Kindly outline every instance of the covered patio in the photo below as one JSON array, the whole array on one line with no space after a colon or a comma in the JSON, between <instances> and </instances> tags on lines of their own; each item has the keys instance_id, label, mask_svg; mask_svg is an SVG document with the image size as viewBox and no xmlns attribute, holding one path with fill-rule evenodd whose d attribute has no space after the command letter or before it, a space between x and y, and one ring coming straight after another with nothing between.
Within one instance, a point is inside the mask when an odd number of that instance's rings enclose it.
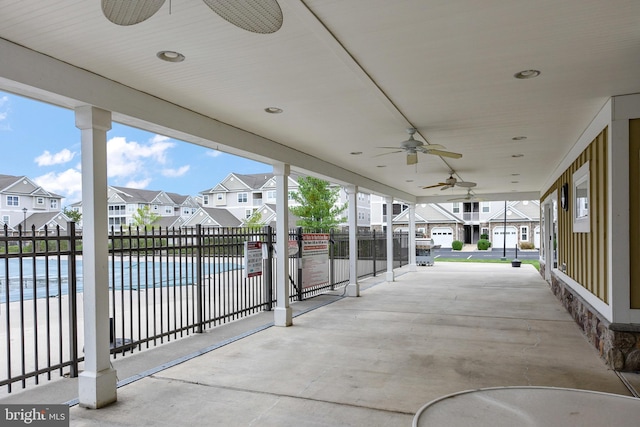
<instances>
[{"instance_id":1,"label":"covered patio","mask_svg":"<svg viewBox=\"0 0 640 427\"><path fill-rule=\"evenodd\" d=\"M375 278L363 281L361 298L343 298L339 293L319 297L293 305L295 320L293 328L271 328L273 316L265 312L197 335L114 361L119 377L118 402L96 411L75 405L71 409L71 426L111 425L218 425L231 426L262 425L362 425L373 426L410 425L416 412L424 404L445 395L471 389L508 386L544 386L583 389L632 396L640 387L640 375L609 370L536 270L529 265L513 269L510 264L436 263L435 267L422 267L412 272L408 266L398 270L394 283ZM1 403L66 402L77 398L77 379L63 379L5 397Z\"/></svg>"}]
</instances>

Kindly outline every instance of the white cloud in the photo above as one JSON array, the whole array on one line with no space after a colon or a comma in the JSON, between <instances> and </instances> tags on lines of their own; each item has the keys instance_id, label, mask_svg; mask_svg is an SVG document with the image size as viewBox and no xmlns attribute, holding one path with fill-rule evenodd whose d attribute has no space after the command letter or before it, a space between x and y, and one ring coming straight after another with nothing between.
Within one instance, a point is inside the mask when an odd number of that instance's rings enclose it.
<instances>
[{"instance_id":1,"label":"white cloud","mask_svg":"<svg viewBox=\"0 0 640 427\"><path fill-rule=\"evenodd\" d=\"M123 186L128 188L145 189L152 182L151 178L145 178L147 179L137 180L132 180L127 182L127 183Z\"/></svg>"},{"instance_id":2,"label":"white cloud","mask_svg":"<svg viewBox=\"0 0 640 427\"><path fill-rule=\"evenodd\" d=\"M222 153L221 151L215 150L208 150L210 151L206 151L205 155L206 153L207 156L215 158L221 155Z\"/></svg>"},{"instance_id":3,"label":"white cloud","mask_svg":"<svg viewBox=\"0 0 640 427\"><path fill-rule=\"evenodd\" d=\"M175 178L183 176L185 173L189 171L190 167L188 164L177 169L163 169L161 173L162 173L163 176L171 178Z\"/></svg>"},{"instance_id":4,"label":"white cloud","mask_svg":"<svg viewBox=\"0 0 640 427\"><path fill-rule=\"evenodd\" d=\"M5 111L0 111L0 122L4 122L7 118L8 116L8 112L6 108L3 110ZM0 108L1 108L5 107L5 104L8 104L9 99L7 96L3 96L1 97L0 98ZM9 130L10 128L8 124L2 124L4 125L0 126L0 130Z\"/></svg>"},{"instance_id":5,"label":"white cloud","mask_svg":"<svg viewBox=\"0 0 640 427\"><path fill-rule=\"evenodd\" d=\"M59 173L53 172L34 178L35 182L46 190L52 192L56 193L66 198L65 204L69 204L81 199L82 185L82 179L81 172L75 169L68 169Z\"/></svg>"},{"instance_id":6,"label":"white cloud","mask_svg":"<svg viewBox=\"0 0 640 427\"><path fill-rule=\"evenodd\" d=\"M39 156L34 159L38 166L48 166L67 163L73 159L76 153L66 149L66 148L57 153L53 154L46 150Z\"/></svg>"},{"instance_id":7,"label":"white cloud","mask_svg":"<svg viewBox=\"0 0 640 427\"><path fill-rule=\"evenodd\" d=\"M170 148L174 147L175 143L169 142L167 138L155 136L149 144L143 144L133 141L128 142L125 137L116 137L112 138L107 142L108 174L109 177L122 177L120 178L132 177L138 174L147 172L155 166L151 161L161 164L166 164L167 152Z\"/></svg>"}]
</instances>

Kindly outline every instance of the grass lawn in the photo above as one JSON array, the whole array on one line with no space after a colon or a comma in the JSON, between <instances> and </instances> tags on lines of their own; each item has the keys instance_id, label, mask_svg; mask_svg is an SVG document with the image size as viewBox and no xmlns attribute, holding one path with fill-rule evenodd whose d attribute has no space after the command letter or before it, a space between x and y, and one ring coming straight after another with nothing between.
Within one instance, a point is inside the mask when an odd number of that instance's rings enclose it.
<instances>
[{"instance_id":1,"label":"grass lawn","mask_svg":"<svg viewBox=\"0 0 640 427\"><path fill-rule=\"evenodd\" d=\"M434 260L437 262L450 262L485 263L497 263L510 264L512 260L489 259L469 258L471 259L463 258L447 258L439 257ZM521 264L530 264L534 266L539 272L540 269L540 264L538 260L521 260Z\"/></svg>"}]
</instances>

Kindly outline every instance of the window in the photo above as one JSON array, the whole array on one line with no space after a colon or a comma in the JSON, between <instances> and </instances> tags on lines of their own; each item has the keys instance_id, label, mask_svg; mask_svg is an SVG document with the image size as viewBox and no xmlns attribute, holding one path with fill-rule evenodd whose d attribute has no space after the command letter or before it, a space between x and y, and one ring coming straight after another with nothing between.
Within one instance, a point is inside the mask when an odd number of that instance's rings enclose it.
<instances>
[{"instance_id":1,"label":"window","mask_svg":"<svg viewBox=\"0 0 640 427\"><path fill-rule=\"evenodd\" d=\"M288 199L289 201L294 200L295 200L295 191L289 191L288 194Z\"/></svg>"},{"instance_id":2,"label":"window","mask_svg":"<svg viewBox=\"0 0 640 427\"><path fill-rule=\"evenodd\" d=\"M182 212L183 215L190 215L191 213L191 209L187 207L183 207Z\"/></svg>"},{"instance_id":3,"label":"window","mask_svg":"<svg viewBox=\"0 0 640 427\"><path fill-rule=\"evenodd\" d=\"M51 199L50 202L50 208L53 209L58 209L58 200L56 199Z\"/></svg>"},{"instance_id":4,"label":"window","mask_svg":"<svg viewBox=\"0 0 640 427\"><path fill-rule=\"evenodd\" d=\"M172 214L173 212L173 208L170 206L165 206L165 214Z\"/></svg>"},{"instance_id":5,"label":"window","mask_svg":"<svg viewBox=\"0 0 640 427\"><path fill-rule=\"evenodd\" d=\"M153 205L153 211L158 211L159 208L158 205Z\"/></svg>"},{"instance_id":6,"label":"window","mask_svg":"<svg viewBox=\"0 0 640 427\"><path fill-rule=\"evenodd\" d=\"M253 212L253 210L251 209L246 209L245 212L245 218L248 219L252 216Z\"/></svg>"},{"instance_id":7,"label":"window","mask_svg":"<svg viewBox=\"0 0 640 427\"><path fill-rule=\"evenodd\" d=\"M573 196L571 209L573 213L573 231L582 233L583 232L590 232L589 203L589 188L590 184L589 169L589 163L587 160L573 175Z\"/></svg>"},{"instance_id":8,"label":"window","mask_svg":"<svg viewBox=\"0 0 640 427\"><path fill-rule=\"evenodd\" d=\"M453 203L452 212L455 213L460 213L460 203Z\"/></svg>"},{"instance_id":9,"label":"window","mask_svg":"<svg viewBox=\"0 0 640 427\"><path fill-rule=\"evenodd\" d=\"M523 241L529 241L529 227L527 226L521 226L520 229L520 240Z\"/></svg>"},{"instance_id":10,"label":"window","mask_svg":"<svg viewBox=\"0 0 640 427\"><path fill-rule=\"evenodd\" d=\"M7 206L19 206L19 196L7 196L6 201Z\"/></svg>"},{"instance_id":11,"label":"window","mask_svg":"<svg viewBox=\"0 0 640 427\"><path fill-rule=\"evenodd\" d=\"M203 205L209 205L209 195L203 195Z\"/></svg>"},{"instance_id":12,"label":"window","mask_svg":"<svg viewBox=\"0 0 640 427\"><path fill-rule=\"evenodd\" d=\"M3 215L2 218L2 223L8 225L9 225L10 217L9 215Z\"/></svg>"},{"instance_id":13,"label":"window","mask_svg":"<svg viewBox=\"0 0 640 427\"><path fill-rule=\"evenodd\" d=\"M486 202L482 202L481 205L481 209L482 213L490 213L490 203Z\"/></svg>"},{"instance_id":14,"label":"window","mask_svg":"<svg viewBox=\"0 0 640 427\"><path fill-rule=\"evenodd\" d=\"M267 191L267 199L270 200L276 200L276 191L270 190L271 191Z\"/></svg>"},{"instance_id":15,"label":"window","mask_svg":"<svg viewBox=\"0 0 640 427\"><path fill-rule=\"evenodd\" d=\"M224 198L222 193L218 193L216 196L217 201L223 201Z\"/></svg>"},{"instance_id":16,"label":"window","mask_svg":"<svg viewBox=\"0 0 640 427\"><path fill-rule=\"evenodd\" d=\"M36 200L36 204L39 205L44 205L44 198L42 197L37 197Z\"/></svg>"},{"instance_id":17,"label":"window","mask_svg":"<svg viewBox=\"0 0 640 427\"><path fill-rule=\"evenodd\" d=\"M247 203L248 199L248 194L246 193L238 193L237 195L237 199L238 203Z\"/></svg>"}]
</instances>

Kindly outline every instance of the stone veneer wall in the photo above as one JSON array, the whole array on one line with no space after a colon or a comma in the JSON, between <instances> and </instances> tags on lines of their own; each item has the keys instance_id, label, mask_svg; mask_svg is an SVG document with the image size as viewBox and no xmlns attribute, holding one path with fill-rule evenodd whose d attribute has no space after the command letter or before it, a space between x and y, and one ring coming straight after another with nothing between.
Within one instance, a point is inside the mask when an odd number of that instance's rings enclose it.
<instances>
[{"instance_id":1,"label":"stone veneer wall","mask_svg":"<svg viewBox=\"0 0 640 427\"><path fill-rule=\"evenodd\" d=\"M600 355L606 362L608 366L615 370L631 372L640 371L640 325L612 324L598 314L595 310L556 275L552 273L551 289L583 331L588 341L599 351ZM544 276L544 270L541 265L540 273Z\"/></svg>"}]
</instances>

